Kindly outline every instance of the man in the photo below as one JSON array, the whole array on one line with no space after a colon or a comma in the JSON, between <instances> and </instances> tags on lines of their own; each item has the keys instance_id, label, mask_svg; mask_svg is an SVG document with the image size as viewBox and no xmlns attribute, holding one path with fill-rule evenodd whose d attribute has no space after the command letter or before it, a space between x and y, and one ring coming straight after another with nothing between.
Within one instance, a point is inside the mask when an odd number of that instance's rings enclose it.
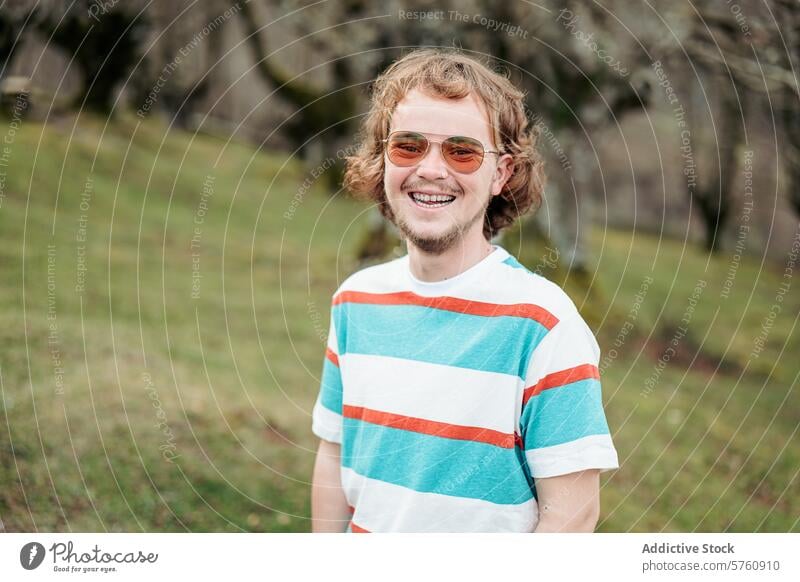
<instances>
[{"instance_id":1,"label":"man","mask_svg":"<svg viewBox=\"0 0 800 582\"><path fill-rule=\"evenodd\" d=\"M426 49L411 53L390 66L376 81L359 151L348 162L344 185L351 191L373 201L402 234L407 244L407 256L357 272L344 281L333 296L330 331L319 396L313 411L312 431L321 438L312 483L312 530L316 532L517 532L594 531L599 514L599 471L619 467L602 406L598 369L599 347L573 303L558 286L524 268L506 250L489 242L499 230L541 202L542 164L524 109L523 94L506 78L458 52Z\"/></svg>"}]
</instances>

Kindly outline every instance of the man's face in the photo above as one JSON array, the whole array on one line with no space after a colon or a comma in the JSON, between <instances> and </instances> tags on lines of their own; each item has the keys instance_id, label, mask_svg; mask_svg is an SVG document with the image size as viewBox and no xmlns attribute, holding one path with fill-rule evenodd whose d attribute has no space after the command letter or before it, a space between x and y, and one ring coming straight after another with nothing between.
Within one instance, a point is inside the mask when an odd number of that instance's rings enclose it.
<instances>
[{"instance_id":1,"label":"man's face","mask_svg":"<svg viewBox=\"0 0 800 582\"><path fill-rule=\"evenodd\" d=\"M482 244L484 215L491 197L499 194L512 171L512 160L510 155L485 154L481 167L472 174L460 173L450 167L444 159L438 142L452 136L471 137L481 142L486 150L496 150L488 117L477 98L473 95L457 100L429 96L418 90L411 90L398 104L392 116L390 131L411 131L420 133L432 140L425 157L416 164L406 167L397 167L384 155L385 168L384 186L388 202L394 214L396 224L409 242L426 252L439 255L462 241L466 244ZM427 206L414 199L414 192L454 196L453 200L443 205Z\"/></svg>"}]
</instances>

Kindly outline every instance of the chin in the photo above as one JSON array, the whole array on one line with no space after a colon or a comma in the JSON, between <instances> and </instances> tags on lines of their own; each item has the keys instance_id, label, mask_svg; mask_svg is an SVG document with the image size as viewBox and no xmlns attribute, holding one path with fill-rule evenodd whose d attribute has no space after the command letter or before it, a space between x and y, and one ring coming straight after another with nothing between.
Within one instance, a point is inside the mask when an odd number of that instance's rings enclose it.
<instances>
[{"instance_id":1,"label":"chin","mask_svg":"<svg viewBox=\"0 0 800 582\"><path fill-rule=\"evenodd\" d=\"M434 231L421 231L411 228L410 229L404 224L400 224L399 227L407 242L427 253L437 255L444 253L455 245L459 239L459 233L458 229Z\"/></svg>"},{"instance_id":2,"label":"chin","mask_svg":"<svg viewBox=\"0 0 800 582\"><path fill-rule=\"evenodd\" d=\"M451 249L454 243L452 241L448 241L441 239L417 239L415 240L407 239L407 242L414 245L418 249L423 252L432 255L440 255Z\"/></svg>"}]
</instances>

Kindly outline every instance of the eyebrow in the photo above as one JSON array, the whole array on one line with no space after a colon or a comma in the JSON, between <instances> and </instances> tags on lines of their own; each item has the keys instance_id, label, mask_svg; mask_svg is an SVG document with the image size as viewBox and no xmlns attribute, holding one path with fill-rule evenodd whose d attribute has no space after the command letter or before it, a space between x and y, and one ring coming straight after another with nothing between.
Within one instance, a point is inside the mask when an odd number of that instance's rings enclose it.
<instances>
[{"instance_id":1,"label":"eyebrow","mask_svg":"<svg viewBox=\"0 0 800 582\"><path fill-rule=\"evenodd\" d=\"M471 136L460 134L444 134L430 133L416 130L404 129L397 129L388 131L388 135L396 132L417 133L427 137L428 136L440 137L445 139L454 138L465 138L474 140L479 142L485 147L487 147L485 143L479 138Z\"/></svg>"}]
</instances>

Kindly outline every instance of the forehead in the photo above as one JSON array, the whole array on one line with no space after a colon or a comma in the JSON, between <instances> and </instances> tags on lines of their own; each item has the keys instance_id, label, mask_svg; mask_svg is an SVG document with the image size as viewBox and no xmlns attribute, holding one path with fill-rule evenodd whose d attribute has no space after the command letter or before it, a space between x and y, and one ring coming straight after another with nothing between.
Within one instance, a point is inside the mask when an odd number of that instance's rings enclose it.
<instances>
[{"instance_id":1,"label":"forehead","mask_svg":"<svg viewBox=\"0 0 800 582\"><path fill-rule=\"evenodd\" d=\"M482 102L472 93L461 99L450 99L428 95L416 89L411 89L397 105L391 119L391 130L410 130L446 136L459 135L474 137L484 142L491 142L491 133L489 119Z\"/></svg>"}]
</instances>

